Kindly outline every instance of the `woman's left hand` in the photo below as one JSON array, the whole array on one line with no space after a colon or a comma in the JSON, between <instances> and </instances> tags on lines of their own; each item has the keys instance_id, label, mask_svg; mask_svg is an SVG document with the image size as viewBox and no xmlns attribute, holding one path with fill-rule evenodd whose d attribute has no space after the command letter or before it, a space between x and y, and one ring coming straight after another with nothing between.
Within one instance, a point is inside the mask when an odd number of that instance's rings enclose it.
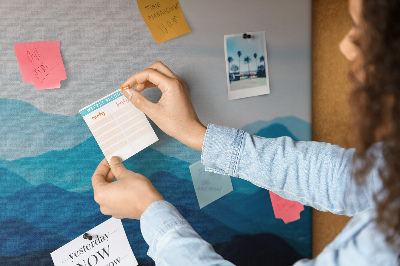
<instances>
[{"instance_id":1,"label":"woman's left hand","mask_svg":"<svg viewBox=\"0 0 400 266\"><path fill-rule=\"evenodd\" d=\"M115 218L122 219L122 218L139 219L144 212L153 202L164 199L160 193L156 190L148 178L137 173L127 170L118 157L112 157L109 165L105 158L98 166L92 177L92 184L94 191L94 199L100 206L100 211L106 215L111 215ZM114 182L113 182L115 178L118 179Z\"/></svg>"}]
</instances>

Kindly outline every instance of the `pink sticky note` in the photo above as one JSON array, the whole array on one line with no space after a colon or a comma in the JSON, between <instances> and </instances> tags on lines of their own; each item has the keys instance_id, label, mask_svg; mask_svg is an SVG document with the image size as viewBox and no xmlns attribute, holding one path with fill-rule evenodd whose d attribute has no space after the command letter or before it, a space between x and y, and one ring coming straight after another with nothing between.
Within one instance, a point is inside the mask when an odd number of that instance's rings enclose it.
<instances>
[{"instance_id":1,"label":"pink sticky note","mask_svg":"<svg viewBox=\"0 0 400 266\"><path fill-rule=\"evenodd\" d=\"M60 41L37 41L39 42L16 43L14 47L17 58L20 68L23 80L26 83L32 83L37 91L38 90L60 88L60 81L66 79L66 74L60 51Z\"/></svg>"},{"instance_id":2,"label":"pink sticky note","mask_svg":"<svg viewBox=\"0 0 400 266\"><path fill-rule=\"evenodd\" d=\"M285 224L288 223L295 221L299 219L300 219L300 213L304 210L304 206L303 205L299 203L294 201L290 201L283 198L270 191L270 196L274 212L276 218L279 219L279 218L283 220Z\"/></svg>"}]
</instances>

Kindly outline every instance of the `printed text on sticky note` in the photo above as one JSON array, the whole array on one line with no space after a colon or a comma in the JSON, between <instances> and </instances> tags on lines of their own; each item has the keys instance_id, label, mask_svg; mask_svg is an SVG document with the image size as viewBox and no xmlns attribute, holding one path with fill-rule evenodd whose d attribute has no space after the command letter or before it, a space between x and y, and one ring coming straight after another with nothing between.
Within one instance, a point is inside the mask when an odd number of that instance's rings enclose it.
<instances>
[{"instance_id":1,"label":"printed text on sticky note","mask_svg":"<svg viewBox=\"0 0 400 266\"><path fill-rule=\"evenodd\" d=\"M191 31L187 23L180 6L179 2L176 0L161 0L155 1L141 0L137 0L138 6L140 13L146 24L153 36L157 44L185 34Z\"/></svg>"},{"instance_id":2,"label":"printed text on sticky note","mask_svg":"<svg viewBox=\"0 0 400 266\"><path fill-rule=\"evenodd\" d=\"M133 253L125 233L121 220L113 218L111 218L87 232L92 238L91 240L82 238L82 235L86 232L77 232L80 236L51 253L52 260L55 266L75 266L79 265L83 266L96 265L138 265L137 261Z\"/></svg>"},{"instance_id":3,"label":"printed text on sticky note","mask_svg":"<svg viewBox=\"0 0 400 266\"><path fill-rule=\"evenodd\" d=\"M199 203L200 209L207 205L229 193L233 191L233 189L231 181L230 176L226 176L218 174L205 171L205 167L199 161L189 166L195 190L196 194Z\"/></svg>"},{"instance_id":4,"label":"printed text on sticky note","mask_svg":"<svg viewBox=\"0 0 400 266\"><path fill-rule=\"evenodd\" d=\"M84 108L79 111L92 133L108 162L112 156L119 156L123 161L127 159L138 152L157 141L158 139L149 122L143 112L138 109L118 90L109 95Z\"/></svg>"},{"instance_id":5,"label":"printed text on sticky note","mask_svg":"<svg viewBox=\"0 0 400 266\"><path fill-rule=\"evenodd\" d=\"M66 74L60 51L60 41L37 41L39 42L18 43L14 45L16 55L20 68L23 80L26 83L32 83L37 91L38 90L60 88L60 81L66 79Z\"/></svg>"},{"instance_id":6,"label":"printed text on sticky note","mask_svg":"<svg viewBox=\"0 0 400 266\"><path fill-rule=\"evenodd\" d=\"M297 220L300 219L300 213L304 210L304 206L300 203L294 201L290 201L283 198L270 191L270 196L275 216L278 219L282 219L284 222L286 224Z\"/></svg>"}]
</instances>

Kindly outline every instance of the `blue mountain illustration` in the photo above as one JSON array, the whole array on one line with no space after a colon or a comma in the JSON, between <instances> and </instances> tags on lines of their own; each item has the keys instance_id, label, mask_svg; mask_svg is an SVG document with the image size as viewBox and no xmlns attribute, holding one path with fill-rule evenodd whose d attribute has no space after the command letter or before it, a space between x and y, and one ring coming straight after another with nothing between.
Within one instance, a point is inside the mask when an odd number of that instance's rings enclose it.
<instances>
[{"instance_id":1,"label":"blue mountain illustration","mask_svg":"<svg viewBox=\"0 0 400 266\"><path fill-rule=\"evenodd\" d=\"M297 245L294 232L299 224L305 227L309 223L307 217L310 213L303 212L300 220L285 226L282 221L274 218L268 192L260 189L257 193L250 195L239 193L231 193L224 197L200 210L199 209L192 182L181 179L170 173L162 171L149 176L157 190L163 195L165 199L173 204L203 238L213 244L223 241L228 241L233 236L239 233L253 234L263 232L272 232L278 234L291 243L302 254L307 254L303 241ZM109 217L102 215L99 211L99 206L94 202L92 191L84 193L69 192L50 184L44 184L37 187L25 189L10 196L0 198L0 213L6 214L1 218L10 220L18 217L26 222L33 224L41 230L45 230L56 233L65 239L65 243L58 242L61 246L86 231L105 221ZM126 222L131 226L125 226L125 230L132 230L132 234L127 235L132 246L137 246L135 253L142 254L144 259L147 251L147 246L141 236L138 221L124 220L124 226ZM9 251L0 249L1 254L7 255ZM10 208L10 206L18 206L18 208ZM0 234L4 233L0 227Z\"/></svg>"},{"instance_id":2,"label":"blue mountain illustration","mask_svg":"<svg viewBox=\"0 0 400 266\"><path fill-rule=\"evenodd\" d=\"M52 247L58 248L87 231L108 219L109 216L102 215L99 211L99 206L94 202L92 193L84 193L88 195L66 191L50 184L44 184L32 189L26 189L21 193L17 193L12 196L0 198L1 207L0 211L7 214L0 223L5 223L0 228L0 235L7 236L10 230L16 230L15 235L19 239L16 247L14 238L5 237L0 246L0 254L16 256L35 250L35 247L47 248ZM171 187L164 186L165 190L169 190L169 193L164 193L175 205L180 212L189 222L196 231L212 244L223 241L228 241L238 233L221 222L202 212L179 204L191 204L185 199L186 191L190 189L189 181L183 185L183 197L176 192L180 179L166 172L156 174L160 179L155 183L160 183L163 177L168 182L173 181ZM123 220L125 230L137 256L146 258L147 246L140 233L139 221L129 220ZM40 232L44 237L32 238L32 234L25 234L26 229L32 232ZM9 211L9 206L15 206L19 204L19 208ZM59 239L52 242L47 240L52 237ZM18 251L13 250L17 247Z\"/></svg>"},{"instance_id":3,"label":"blue mountain illustration","mask_svg":"<svg viewBox=\"0 0 400 266\"><path fill-rule=\"evenodd\" d=\"M243 130L251 134L254 134L264 128L268 128L270 126L275 124L284 126L296 139L303 141L307 141L311 140L311 125L310 123L293 116L286 117L282 117L276 118L270 121L257 121L247 125L243 127Z\"/></svg>"},{"instance_id":4,"label":"blue mountain illustration","mask_svg":"<svg viewBox=\"0 0 400 266\"><path fill-rule=\"evenodd\" d=\"M273 233L278 235L284 239L294 247L301 254L307 257L311 255L308 245L311 245L311 239L300 238L304 232L298 232L297 228L304 228L304 230L311 230L311 226L310 222L311 216L311 208L307 206L301 214L301 218L293 223L286 224L280 219L275 218L268 190L261 189L253 194L231 193L221 198L215 202L201 209L206 213L225 224L229 227L243 234Z\"/></svg>"},{"instance_id":5,"label":"blue mountain illustration","mask_svg":"<svg viewBox=\"0 0 400 266\"><path fill-rule=\"evenodd\" d=\"M52 248L57 249L61 243L66 243L65 239L56 233L45 230L39 229L31 224L27 222L17 219L9 219L11 220L0 221L0 228L1 232L0 237L0 247L1 255L14 256L19 256L25 253L35 250L47 248Z\"/></svg>"},{"instance_id":6,"label":"blue mountain illustration","mask_svg":"<svg viewBox=\"0 0 400 266\"><path fill-rule=\"evenodd\" d=\"M227 243L218 244L214 246L215 251L228 260L236 265L292 265L297 261L303 258L295 249L284 240L275 234L267 234L250 235L240 235L233 237L235 238Z\"/></svg>"},{"instance_id":7,"label":"blue mountain illustration","mask_svg":"<svg viewBox=\"0 0 400 266\"><path fill-rule=\"evenodd\" d=\"M4 244L0 246L0 260L18 261L54 250L109 218L101 214L98 205L94 202L91 187L91 177L98 164L104 157L94 138L90 137L65 148L56 149L51 138L46 147L51 150L39 152L33 157L0 159L0 179L2 184L0 192L0 234L4 236L10 233L16 233L21 240L4 238ZM200 153L187 147L166 135L154 126L160 139L158 144L147 148L124 162L125 166L129 169L147 176L165 199L173 204L203 238L215 246L219 243L232 244L235 236L245 234L253 236L268 233L276 234L293 247L303 256L310 257L311 233L311 211L309 207L302 211L300 220L286 225L281 220L274 217L268 191L261 189L242 179L232 178L234 191L200 210L194 190L189 169L189 165L194 161L200 160ZM299 134L295 134L283 123L271 123L258 121L248 127L248 132L263 137L291 136L295 141L302 138ZM123 224L136 257L148 264L147 246L142 237L138 220L123 220ZM79 130L81 124L88 130L80 116L69 124ZM48 123L59 116L41 113ZM58 130L66 130L66 138L74 135L61 126L65 124L60 120ZM43 234L42 238L32 234L19 234L27 230ZM40 129L32 127L32 135L39 136ZM298 118L287 118L291 121L296 120L298 125L302 124ZM65 143L71 143L76 140L67 139ZM61 131L56 139L63 138ZM36 124L36 116L32 122L26 122ZM52 242L52 238L57 239L57 243Z\"/></svg>"},{"instance_id":8,"label":"blue mountain illustration","mask_svg":"<svg viewBox=\"0 0 400 266\"><path fill-rule=\"evenodd\" d=\"M0 168L0 184L2 184L0 187L0 196L7 196L12 194L22 189L32 187L32 185L23 178L15 173L4 168Z\"/></svg>"},{"instance_id":9,"label":"blue mountain illustration","mask_svg":"<svg viewBox=\"0 0 400 266\"><path fill-rule=\"evenodd\" d=\"M0 206L1 220L17 218L35 225L35 226L44 230L49 230L64 236L65 238L69 238L71 235L63 233L63 230L66 230L65 221L71 222L78 218L92 215L99 212L99 208L96 202L94 202L92 193L82 194L74 192L69 192L50 184L43 184L36 187L32 187L21 190L12 195L4 197L0 197Z\"/></svg>"},{"instance_id":10,"label":"blue mountain illustration","mask_svg":"<svg viewBox=\"0 0 400 266\"><path fill-rule=\"evenodd\" d=\"M155 123L150 120L151 125L159 139L158 141L151 146L151 148L156 150L166 155L192 164L200 160L201 152L193 149L184 145L176 139L172 138L166 134L160 129L158 127Z\"/></svg>"},{"instance_id":11,"label":"blue mountain illustration","mask_svg":"<svg viewBox=\"0 0 400 266\"><path fill-rule=\"evenodd\" d=\"M258 234L254 235L235 235L232 240L225 242L221 242L214 245L214 250L228 260L238 265L246 265L250 266L257 265L264 265L267 260L272 265L293 265L293 263L303 258L293 247L284 240L278 236L273 234ZM0 265L27 265L32 262L35 262L35 265L40 265L49 266L53 265L50 254L54 249L38 249L16 257L10 256L4 256L0 255ZM140 266L151 265L156 265L149 257L141 257L136 251L136 246L131 244L136 258ZM129 224L124 224L124 227L130 227Z\"/></svg>"},{"instance_id":12,"label":"blue mountain illustration","mask_svg":"<svg viewBox=\"0 0 400 266\"><path fill-rule=\"evenodd\" d=\"M99 162L103 159L103 155L95 140L92 137L82 143L71 149L62 151L52 151L41 155L37 157L27 158L22 158L17 160L11 161L0 160L0 167L4 167L19 174L33 185L37 185L45 183L51 183L64 189L70 190L81 187L91 187L91 177ZM149 147L125 161L124 165L129 169L142 174L146 176L150 176L157 172L163 171L172 172L181 179L192 181L189 169L189 163L165 155ZM252 193L259 189L259 188L243 180L234 180L233 184L237 191ZM154 165L154 161L159 162ZM152 168L147 166L152 164Z\"/></svg>"},{"instance_id":13,"label":"blue mountain illustration","mask_svg":"<svg viewBox=\"0 0 400 266\"><path fill-rule=\"evenodd\" d=\"M33 157L52 150L60 150L72 148L91 136L91 132L79 113L72 117L55 114L45 113L35 107L27 102L13 99L0 98L0 125L0 158L8 160L14 160L23 157Z\"/></svg>"},{"instance_id":14,"label":"blue mountain illustration","mask_svg":"<svg viewBox=\"0 0 400 266\"><path fill-rule=\"evenodd\" d=\"M32 265L32 261L33 263L34 261L35 265L45 266L54 266L50 253L54 251L54 249L39 249L24 254L19 256L1 255L0 256L0 265Z\"/></svg>"},{"instance_id":15,"label":"blue mountain illustration","mask_svg":"<svg viewBox=\"0 0 400 266\"><path fill-rule=\"evenodd\" d=\"M261 129L255 133L253 134L255 135L266 138L275 138L283 136L291 137L294 141L298 141L298 139L284 126L280 124L273 124L269 126Z\"/></svg>"},{"instance_id":16,"label":"blue mountain illustration","mask_svg":"<svg viewBox=\"0 0 400 266\"><path fill-rule=\"evenodd\" d=\"M37 185L45 183L51 183L63 189L73 189L79 187L91 186L91 177L94 171L100 162L104 157L95 139L92 137L68 150L58 151L52 151L35 157L18 159L13 161L0 160L0 166L15 172L23 177L33 185ZM146 149L130 158L124 162L127 168L147 176L160 171L165 171L172 172L181 179L191 180L189 168L189 163L167 156L151 148Z\"/></svg>"}]
</instances>

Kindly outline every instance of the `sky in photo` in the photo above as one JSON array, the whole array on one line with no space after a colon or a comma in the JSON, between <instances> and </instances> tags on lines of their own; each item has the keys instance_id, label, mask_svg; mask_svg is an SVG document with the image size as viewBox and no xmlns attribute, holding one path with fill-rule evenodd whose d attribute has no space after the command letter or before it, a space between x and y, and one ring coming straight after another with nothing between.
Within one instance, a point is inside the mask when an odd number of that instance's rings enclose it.
<instances>
[{"instance_id":1,"label":"sky in photo","mask_svg":"<svg viewBox=\"0 0 400 266\"><path fill-rule=\"evenodd\" d=\"M250 71L256 71L255 59L253 55L257 52L257 65L260 65L259 57L263 56L266 58L265 54L265 50L266 44L265 43L264 32L258 32L256 33L251 33L251 39L244 39L241 34L235 35L237 36L227 37L226 41L227 55L227 59L230 55L234 60L230 64L235 64L239 66L239 62L238 51L241 51L242 54L240 58L240 68L242 72L248 72L248 67L244 60L245 57L248 56L251 58L250 67Z\"/></svg>"}]
</instances>

